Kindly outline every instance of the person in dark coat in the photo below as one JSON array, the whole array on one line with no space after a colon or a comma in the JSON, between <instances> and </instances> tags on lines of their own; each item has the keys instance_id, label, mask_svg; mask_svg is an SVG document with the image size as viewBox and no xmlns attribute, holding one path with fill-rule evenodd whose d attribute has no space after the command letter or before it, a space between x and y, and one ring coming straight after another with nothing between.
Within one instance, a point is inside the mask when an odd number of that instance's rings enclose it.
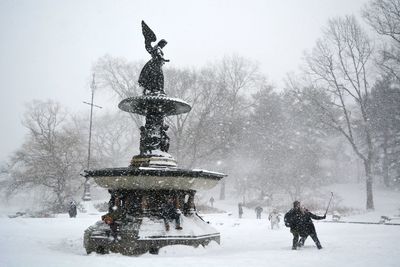
<instances>
[{"instance_id":1,"label":"person in dark coat","mask_svg":"<svg viewBox=\"0 0 400 267\"><path fill-rule=\"evenodd\" d=\"M109 212L101 217L102 221L106 224L110 226L111 234L115 241L120 240L121 238L118 233L119 233L120 227L120 221L124 219L126 216L126 210L123 209L121 203L122 203L121 199L123 195L114 192L111 194L111 198L109 202Z\"/></svg>"},{"instance_id":2,"label":"person in dark coat","mask_svg":"<svg viewBox=\"0 0 400 267\"><path fill-rule=\"evenodd\" d=\"M307 236L312 234L312 237L318 249L322 248L315 231L315 228L313 224L311 219L316 219L318 220L327 218L324 216L318 216L313 214L307 210L302 208L299 201L295 201L293 204L293 208L285 214L284 218L285 226L290 227L290 230L293 235L292 248L295 251L299 245L299 240L300 236L305 238L301 241L303 242Z\"/></svg>"},{"instance_id":3,"label":"person in dark coat","mask_svg":"<svg viewBox=\"0 0 400 267\"><path fill-rule=\"evenodd\" d=\"M263 210L264 209L260 206L257 206L255 209L256 214L256 218L259 219L261 219L261 214Z\"/></svg>"},{"instance_id":4,"label":"person in dark coat","mask_svg":"<svg viewBox=\"0 0 400 267\"><path fill-rule=\"evenodd\" d=\"M301 218L300 226L301 224L300 235L301 237L298 246L301 247L304 245L305 241L309 235L312 238L316 245L318 249L322 249L322 247L318 238L317 235L312 219L319 220L325 219L326 215L322 216L318 216L310 212L306 209L304 209L304 214Z\"/></svg>"},{"instance_id":5,"label":"person in dark coat","mask_svg":"<svg viewBox=\"0 0 400 267\"><path fill-rule=\"evenodd\" d=\"M180 224L180 217L181 213L179 209L178 210L174 204L174 200L173 198L169 198L166 203L162 204L161 207L161 215L164 220L166 231L169 231L170 227L169 226L169 221L171 220L175 220L176 226L175 228L178 230L182 230L182 228Z\"/></svg>"},{"instance_id":6,"label":"person in dark coat","mask_svg":"<svg viewBox=\"0 0 400 267\"><path fill-rule=\"evenodd\" d=\"M213 206L214 201L215 201L213 197L211 197L209 201L211 206L212 208Z\"/></svg>"},{"instance_id":7,"label":"person in dark coat","mask_svg":"<svg viewBox=\"0 0 400 267\"><path fill-rule=\"evenodd\" d=\"M77 214L77 207L75 202L73 201L71 201L69 205L68 211L70 219L71 218L75 218Z\"/></svg>"},{"instance_id":8,"label":"person in dark coat","mask_svg":"<svg viewBox=\"0 0 400 267\"><path fill-rule=\"evenodd\" d=\"M238 210L239 218L242 218L243 212L243 207L242 203L238 203Z\"/></svg>"}]
</instances>

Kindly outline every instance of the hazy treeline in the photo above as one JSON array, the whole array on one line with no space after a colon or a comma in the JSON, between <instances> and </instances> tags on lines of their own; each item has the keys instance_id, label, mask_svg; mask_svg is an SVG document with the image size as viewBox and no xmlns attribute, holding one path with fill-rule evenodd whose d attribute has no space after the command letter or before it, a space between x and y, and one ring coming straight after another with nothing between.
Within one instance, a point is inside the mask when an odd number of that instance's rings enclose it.
<instances>
[{"instance_id":1,"label":"hazy treeline","mask_svg":"<svg viewBox=\"0 0 400 267\"><path fill-rule=\"evenodd\" d=\"M170 153L177 159L181 168L203 168L227 173L226 188L237 196L261 197L284 193L297 200L319 186L337 182L364 181L367 189L366 209L374 209L372 185L376 183L399 188L400 184L400 78L399 74L400 50L400 1L390 0L374 0L363 8L363 18L378 33L374 44L354 16L339 17L329 20L320 38L312 49L306 53L303 68L296 73L289 75L284 88L275 88L261 71L257 63L237 55L229 56L202 67L179 69L166 66L164 70L166 91L168 96L180 98L191 104L192 112L167 118L171 143ZM86 117L72 113L66 113L60 105L51 101L35 101L28 105L24 123L29 132L25 142L12 157L8 166L2 169L11 177L5 182L9 194L25 188L42 188L53 208L60 210L66 200L80 194L83 180L78 174L86 167L88 125ZM119 112L96 118L93 131L92 167L128 166L130 157L138 153L138 127L144 124L143 116ZM98 88L112 93L121 100L127 97L139 95L143 92L136 82L144 62L130 62L124 59L105 56L96 61L93 68Z\"/></svg>"}]
</instances>

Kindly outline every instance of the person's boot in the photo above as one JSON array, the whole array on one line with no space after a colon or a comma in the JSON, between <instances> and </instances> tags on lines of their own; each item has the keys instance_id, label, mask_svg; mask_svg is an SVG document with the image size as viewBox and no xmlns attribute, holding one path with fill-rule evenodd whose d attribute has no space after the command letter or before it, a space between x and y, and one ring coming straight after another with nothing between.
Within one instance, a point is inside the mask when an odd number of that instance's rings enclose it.
<instances>
[{"instance_id":1,"label":"person's boot","mask_svg":"<svg viewBox=\"0 0 400 267\"><path fill-rule=\"evenodd\" d=\"M312 238L316 245L318 249L322 249L322 247L318 238L316 235L311 235Z\"/></svg>"},{"instance_id":2,"label":"person's boot","mask_svg":"<svg viewBox=\"0 0 400 267\"><path fill-rule=\"evenodd\" d=\"M315 243L318 249L322 249L322 247L318 239L315 241Z\"/></svg>"},{"instance_id":3,"label":"person's boot","mask_svg":"<svg viewBox=\"0 0 400 267\"><path fill-rule=\"evenodd\" d=\"M298 245L298 241L297 240L293 240L292 245L292 250L297 250Z\"/></svg>"},{"instance_id":4,"label":"person's boot","mask_svg":"<svg viewBox=\"0 0 400 267\"><path fill-rule=\"evenodd\" d=\"M184 229L178 224L177 224L175 228L175 229L180 230Z\"/></svg>"},{"instance_id":5,"label":"person's boot","mask_svg":"<svg viewBox=\"0 0 400 267\"><path fill-rule=\"evenodd\" d=\"M168 230L169 232L170 228L169 224L165 224L165 228L167 232Z\"/></svg>"},{"instance_id":6,"label":"person's boot","mask_svg":"<svg viewBox=\"0 0 400 267\"><path fill-rule=\"evenodd\" d=\"M304 246L305 240L304 238L301 238L298 244L298 247L303 247Z\"/></svg>"}]
</instances>

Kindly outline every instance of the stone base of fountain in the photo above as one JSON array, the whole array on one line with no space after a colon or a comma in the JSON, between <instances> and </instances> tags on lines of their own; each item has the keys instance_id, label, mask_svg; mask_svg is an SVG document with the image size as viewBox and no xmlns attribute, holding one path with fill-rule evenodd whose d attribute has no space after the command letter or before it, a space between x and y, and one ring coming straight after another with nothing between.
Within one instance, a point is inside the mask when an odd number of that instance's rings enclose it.
<instances>
[{"instance_id":1,"label":"stone base of fountain","mask_svg":"<svg viewBox=\"0 0 400 267\"><path fill-rule=\"evenodd\" d=\"M147 155L146 154L142 155L137 155L132 158L130 165L130 167L167 167L172 168L177 167L177 163L175 159L168 153L160 151L159 150L156 154L153 150L152 153Z\"/></svg>"},{"instance_id":2,"label":"stone base of fountain","mask_svg":"<svg viewBox=\"0 0 400 267\"><path fill-rule=\"evenodd\" d=\"M127 255L139 255L147 252L156 253L159 248L170 245L187 245L196 247L200 245L206 246L211 241L220 242L220 234L197 214L194 201L196 192L193 188L203 189L213 187L223 174L199 171L193 171L177 169L131 168L115 168L89 171L88 175L92 176L99 185L109 189L110 197L108 213L102 216L102 220L87 229L84 235L84 245L87 253L95 252L100 253L116 252ZM165 203L172 200L170 204L176 209L178 216L173 222L165 214ZM176 229L176 219L182 228Z\"/></svg>"},{"instance_id":3,"label":"stone base of fountain","mask_svg":"<svg viewBox=\"0 0 400 267\"><path fill-rule=\"evenodd\" d=\"M102 221L98 221L95 225L91 226L85 231L84 238L84 245L88 254L94 252L102 254L111 253L120 253L124 255L140 255L148 252L152 254L157 254L160 248L171 245L184 245L196 247L201 245L206 247L212 240L220 244L220 234L212 227L200 217L194 213L186 216L181 216L181 222L182 230L176 230L174 222L170 222L170 228L167 232L163 219L156 216L150 216L134 217L128 216L122 221L117 221L118 227L117 233L113 233L109 226Z\"/></svg>"}]
</instances>

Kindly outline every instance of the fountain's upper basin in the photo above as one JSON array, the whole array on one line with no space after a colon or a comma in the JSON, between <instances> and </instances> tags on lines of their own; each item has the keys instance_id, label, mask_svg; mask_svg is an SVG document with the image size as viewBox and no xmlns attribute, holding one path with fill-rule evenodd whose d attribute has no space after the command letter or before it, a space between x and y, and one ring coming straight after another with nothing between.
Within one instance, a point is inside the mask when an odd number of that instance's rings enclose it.
<instances>
[{"instance_id":1,"label":"fountain's upper basin","mask_svg":"<svg viewBox=\"0 0 400 267\"><path fill-rule=\"evenodd\" d=\"M175 168L161 168L141 167L137 168L133 167L126 167L124 168L109 168L94 170L85 170L81 175L85 177L93 177L94 180L99 186L110 189L151 189L155 190L159 189L182 190L190 190L211 189L217 184L219 180L226 176L226 174L197 169L191 170Z\"/></svg>"},{"instance_id":2,"label":"fountain's upper basin","mask_svg":"<svg viewBox=\"0 0 400 267\"><path fill-rule=\"evenodd\" d=\"M121 101L118 106L121 110L146 116L150 112L149 107L156 107L159 113L163 114L166 116L176 115L189 112L191 109L190 105L184 101L176 98L171 98L164 95L156 95L154 96L148 95L144 96L140 96L127 98Z\"/></svg>"}]
</instances>

